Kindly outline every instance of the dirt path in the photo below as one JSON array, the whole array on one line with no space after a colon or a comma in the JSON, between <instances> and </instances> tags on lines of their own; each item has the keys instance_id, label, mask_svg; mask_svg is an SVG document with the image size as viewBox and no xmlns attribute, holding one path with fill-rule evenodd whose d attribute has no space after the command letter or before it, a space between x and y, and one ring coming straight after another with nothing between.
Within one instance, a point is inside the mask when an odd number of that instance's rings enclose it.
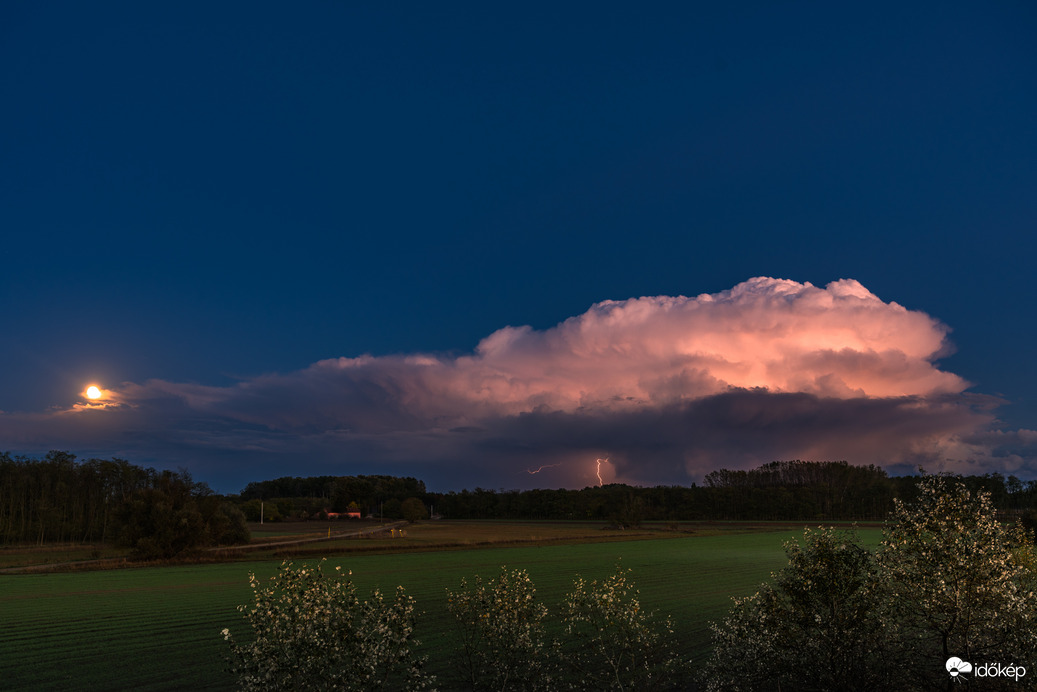
<instances>
[{"instance_id":1,"label":"dirt path","mask_svg":"<svg viewBox=\"0 0 1037 692\"><path fill-rule=\"evenodd\" d=\"M296 545L308 543L356 537L383 532L402 527L407 525L406 520L392 523L366 527L358 530L335 533L331 533L327 536L272 542L252 543L241 545L213 548L207 549L211 552L232 552L255 550L260 550L270 547L276 547Z\"/></svg>"}]
</instances>

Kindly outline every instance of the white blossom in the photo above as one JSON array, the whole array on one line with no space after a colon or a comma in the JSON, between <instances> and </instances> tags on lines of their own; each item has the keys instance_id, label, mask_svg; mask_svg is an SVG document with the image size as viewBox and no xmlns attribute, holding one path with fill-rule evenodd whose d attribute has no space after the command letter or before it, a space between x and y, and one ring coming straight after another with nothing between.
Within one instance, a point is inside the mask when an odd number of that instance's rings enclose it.
<instances>
[{"instance_id":1,"label":"white blossom","mask_svg":"<svg viewBox=\"0 0 1037 692\"><path fill-rule=\"evenodd\" d=\"M248 575L254 596L253 606L238 606L252 630L252 639L246 643L235 643L227 628L222 630L223 637L231 643L240 687L245 690L291 689L296 690L346 690L429 689L435 681L420 670L424 661L414 656L410 648L419 643L411 637L415 620L414 601L399 586L392 601L388 603L377 589L367 601L360 601L351 581L324 575L321 562L316 568L295 568L291 562L285 562L267 586L262 586L254 574Z\"/></svg>"}]
</instances>

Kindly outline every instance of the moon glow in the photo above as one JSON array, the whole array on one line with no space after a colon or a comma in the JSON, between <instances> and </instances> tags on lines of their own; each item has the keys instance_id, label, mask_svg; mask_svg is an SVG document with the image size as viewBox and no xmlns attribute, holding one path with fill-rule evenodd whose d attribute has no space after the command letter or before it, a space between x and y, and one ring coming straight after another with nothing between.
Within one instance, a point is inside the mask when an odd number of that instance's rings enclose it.
<instances>
[{"instance_id":1,"label":"moon glow","mask_svg":"<svg viewBox=\"0 0 1037 692\"><path fill-rule=\"evenodd\" d=\"M101 398L102 394L101 390L97 386L91 385L86 390L86 395L88 399L95 400Z\"/></svg>"}]
</instances>

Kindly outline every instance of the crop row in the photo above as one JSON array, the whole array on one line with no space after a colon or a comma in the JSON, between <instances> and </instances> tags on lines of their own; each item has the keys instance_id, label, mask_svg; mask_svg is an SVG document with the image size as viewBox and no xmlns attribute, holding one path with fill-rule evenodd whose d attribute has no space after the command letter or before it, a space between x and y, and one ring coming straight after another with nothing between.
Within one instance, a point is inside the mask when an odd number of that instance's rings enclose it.
<instances>
[{"instance_id":1,"label":"crop row","mask_svg":"<svg viewBox=\"0 0 1037 692\"><path fill-rule=\"evenodd\" d=\"M5 683L13 688L52 689L230 689L234 681L224 669L227 649L218 632L224 627L247 637L235 607L249 600L248 571L265 578L275 573L279 562L269 561L58 574L0 576L0 660L4 661ZM445 589L456 589L462 577L494 577L502 565L526 569L548 609L559 604L577 575L596 580L611 573L618 559L632 571L644 607L673 616L686 654L701 661L709 645L708 621L718 619L730 606L730 597L748 594L785 562L781 544L799 531L585 544L332 557L327 564L350 570L361 595L376 587L389 592L402 583L422 612L416 633L430 659L429 668L447 682L451 673L450 654L456 644L454 624L446 609Z\"/></svg>"}]
</instances>

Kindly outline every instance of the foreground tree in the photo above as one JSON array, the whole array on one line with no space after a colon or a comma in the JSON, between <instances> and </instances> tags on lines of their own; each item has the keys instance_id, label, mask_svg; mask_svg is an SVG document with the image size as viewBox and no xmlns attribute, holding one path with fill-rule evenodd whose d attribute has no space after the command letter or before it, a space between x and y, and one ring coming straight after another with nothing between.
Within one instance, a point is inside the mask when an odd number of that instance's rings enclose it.
<instances>
[{"instance_id":1,"label":"foreground tree","mask_svg":"<svg viewBox=\"0 0 1037 692\"><path fill-rule=\"evenodd\" d=\"M463 579L459 592L448 592L448 608L456 618L461 634L460 668L468 686L474 690L630 690L685 689L689 676L689 662L675 653L673 624L669 617L658 623L653 615L642 609L628 572L617 565L616 573L598 582L577 578L561 609L560 625L567 636L563 642L546 640L547 608L535 601L535 588L524 570L509 571L503 566L497 578L485 583L476 575L473 588Z\"/></svg>"},{"instance_id":2,"label":"foreground tree","mask_svg":"<svg viewBox=\"0 0 1037 692\"><path fill-rule=\"evenodd\" d=\"M640 690L667 689L680 686L687 680L688 666L686 661L675 655L671 640L674 633L672 621L668 617L657 625L652 614L642 610L636 591L628 577L630 570L617 565L616 572L603 580L588 582L581 578L575 579L573 591L567 596L563 609L566 635L564 661L577 674L572 678L574 688L588 690Z\"/></svg>"},{"instance_id":3,"label":"foreground tree","mask_svg":"<svg viewBox=\"0 0 1037 692\"><path fill-rule=\"evenodd\" d=\"M877 613L874 586L875 563L870 553L859 545L855 534L825 529L805 532L802 543L790 542L784 546L790 563L774 577L774 584L764 584L755 595L736 601L730 615L720 624L713 624L714 652L701 674L706 690L847 690L892 689L884 627Z\"/></svg>"},{"instance_id":4,"label":"foreground tree","mask_svg":"<svg viewBox=\"0 0 1037 692\"><path fill-rule=\"evenodd\" d=\"M239 607L252 629L252 640L238 644L227 629L222 630L223 638L232 644L234 670L242 690L342 690L427 689L435 680L421 671L424 661L415 656L411 648L419 643L412 638L415 617L414 600L399 587L394 598L388 602L377 589L367 601L359 601L355 587L346 575L325 576L321 562L316 568L296 567L290 562L283 563L278 573L264 586L254 574L249 574L255 604Z\"/></svg>"},{"instance_id":5,"label":"foreground tree","mask_svg":"<svg viewBox=\"0 0 1037 692\"><path fill-rule=\"evenodd\" d=\"M1021 527L1004 525L997 520L989 491L971 492L959 477L927 476L919 484L919 498L910 506L898 500L877 556L881 577L880 594L889 607L883 617L896 624L897 648L910 652L910 662L905 661L904 678L921 687L945 683L948 677L943 666L951 656L970 662L1032 663L1037 652L1037 599L1028 542Z\"/></svg>"},{"instance_id":6,"label":"foreground tree","mask_svg":"<svg viewBox=\"0 0 1037 692\"><path fill-rule=\"evenodd\" d=\"M726 620L713 628L715 651L703 673L703 683L708 690L826 689L939 689L965 677L965 670L952 680L948 667L955 658L970 663L1028 664L1037 653L1037 601L1033 554L1022 529L998 523L989 492L972 492L958 477L928 476L919 481L917 498L911 505L898 500L875 557L855 543L855 539L830 530L807 531L803 546L788 545L789 565L755 595L737 602ZM984 680L985 686L996 689L1001 680Z\"/></svg>"},{"instance_id":7,"label":"foreground tree","mask_svg":"<svg viewBox=\"0 0 1037 692\"><path fill-rule=\"evenodd\" d=\"M499 575L487 584L477 575L472 587L462 578L460 591L448 593L448 608L455 618L459 627L462 641L461 669L472 689L515 690L552 689L553 657L545 635L544 624L547 608L535 600L535 589L525 570L509 571L502 566Z\"/></svg>"}]
</instances>

